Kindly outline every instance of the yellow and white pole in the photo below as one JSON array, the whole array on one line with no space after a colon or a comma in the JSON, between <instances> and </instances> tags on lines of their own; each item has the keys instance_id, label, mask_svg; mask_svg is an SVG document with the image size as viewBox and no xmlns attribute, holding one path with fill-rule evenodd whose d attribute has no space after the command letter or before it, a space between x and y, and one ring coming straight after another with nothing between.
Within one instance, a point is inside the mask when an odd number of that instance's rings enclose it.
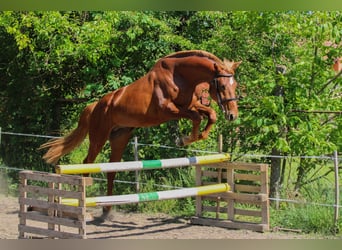
<instances>
[{"instance_id":1,"label":"yellow and white pole","mask_svg":"<svg viewBox=\"0 0 342 250\"><path fill-rule=\"evenodd\" d=\"M200 156L188 157L157 160L132 161L122 162L99 163L83 164L61 165L56 165L56 173L61 174L82 174L91 173L110 172L129 171L150 169L167 168L173 168L185 166L211 164L228 161L230 160L230 154L214 154L212 155Z\"/></svg>"},{"instance_id":2,"label":"yellow and white pole","mask_svg":"<svg viewBox=\"0 0 342 250\"><path fill-rule=\"evenodd\" d=\"M197 187L188 188L184 188L176 190L161 191L136 194L122 195L109 196L91 197L86 198L86 207L102 206L119 205L152 201L162 200L183 198L187 197L209 195L209 194L229 192L230 186L226 183L221 183L219 184L215 184ZM62 204L73 206L78 206L78 199L62 199Z\"/></svg>"}]
</instances>

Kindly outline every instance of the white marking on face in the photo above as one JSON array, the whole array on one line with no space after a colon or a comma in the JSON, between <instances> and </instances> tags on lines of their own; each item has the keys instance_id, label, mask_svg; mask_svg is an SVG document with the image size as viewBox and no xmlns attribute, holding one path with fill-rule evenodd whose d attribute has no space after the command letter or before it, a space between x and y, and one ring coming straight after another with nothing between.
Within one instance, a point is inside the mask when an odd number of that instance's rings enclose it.
<instances>
[{"instance_id":1,"label":"white marking on face","mask_svg":"<svg viewBox=\"0 0 342 250\"><path fill-rule=\"evenodd\" d=\"M230 85L233 85L234 83L234 78L232 77L231 76L229 81Z\"/></svg>"}]
</instances>

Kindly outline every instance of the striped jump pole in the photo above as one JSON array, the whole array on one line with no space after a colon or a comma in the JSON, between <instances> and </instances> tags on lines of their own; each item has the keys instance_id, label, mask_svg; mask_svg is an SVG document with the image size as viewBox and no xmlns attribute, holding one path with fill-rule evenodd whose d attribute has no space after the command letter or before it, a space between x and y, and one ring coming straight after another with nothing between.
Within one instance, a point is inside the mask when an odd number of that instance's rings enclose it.
<instances>
[{"instance_id":1,"label":"striped jump pole","mask_svg":"<svg viewBox=\"0 0 342 250\"><path fill-rule=\"evenodd\" d=\"M199 196L212 194L217 193L227 192L230 190L230 186L226 183L222 183L218 184L215 184L197 187L189 188L184 188L175 190L152 192L136 194L122 195L108 196L90 197L86 198L86 207L102 206L119 205L152 201L183 198L194 196ZM62 199L62 204L72 206L78 206L78 199Z\"/></svg>"},{"instance_id":2,"label":"striped jump pole","mask_svg":"<svg viewBox=\"0 0 342 250\"><path fill-rule=\"evenodd\" d=\"M124 162L95 163L85 164L59 165L57 165L55 171L59 174L84 174L89 173L110 172L129 171L149 169L168 168L173 168L192 165L197 165L210 164L228 161L230 158L230 154L213 154L215 155L200 156L188 157L157 160L130 161Z\"/></svg>"}]
</instances>

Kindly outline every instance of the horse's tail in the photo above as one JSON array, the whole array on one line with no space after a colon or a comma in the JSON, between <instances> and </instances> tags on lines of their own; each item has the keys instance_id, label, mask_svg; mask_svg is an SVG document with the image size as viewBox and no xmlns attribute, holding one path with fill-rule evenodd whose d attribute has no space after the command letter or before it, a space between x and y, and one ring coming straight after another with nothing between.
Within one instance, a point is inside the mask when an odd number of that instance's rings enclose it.
<instances>
[{"instance_id":1,"label":"horse's tail","mask_svg":"<svg viewBox=\"0 0 342 250\"><path fill-rule=\"evenodd\" d=\"M48 148L48 151L44 154L43 158L47 163L55 165L61 157L70 152L78 146L80 145L87 135L89 130L90 117L97 102L94 102L86 107L82 112L79 119L77 128L67 135L63 137L55 139L50 140L39 147L39 149L43 149Z\"/></svg>"}]
</instances>

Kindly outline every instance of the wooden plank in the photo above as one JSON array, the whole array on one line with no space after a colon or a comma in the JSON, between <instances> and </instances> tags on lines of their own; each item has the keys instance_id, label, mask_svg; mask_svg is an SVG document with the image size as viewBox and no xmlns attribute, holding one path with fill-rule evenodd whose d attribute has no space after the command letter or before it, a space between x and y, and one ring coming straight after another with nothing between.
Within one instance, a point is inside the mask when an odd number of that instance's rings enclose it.
<instances>
[{"instance_id":1,"label":"wooden plank","mask_svg":"<svg viewBox=\"0 0 342 250\"><path fill-rule=\"evenodd\" d=\"M224 207L219 207L219 208L212 206L203 206L203 212L211 212L216 213L216 218L218 218L217 215L217 213L226 213L226 208Z\"/></svg>"},{"instance_id":2,"label":"wooden plank","mask_svg":"<svg viewBox=\"0 0 342 250\"><path fill-rule=\"evenodd\" d=\"M265 164L248 163L236 162L231 162L227 163L227 169L243 170L256 171L260 171L265 168L264 167Z\"/></svg>"},{"instance_id":3,"label":"wooden plank","mask_svg":"<svg viewBox=\"0 0 342 250\"><path fill-rule=\"evenodd\" d=\"M194 224L209 226L214 226L226 228L237 229L245 229L260 232L264 232L268 230L269 230L267 225L255 223L241 222L234 221L228 220L221 220L205 218L204 218L195 217L191 218L191 223Z\"/></svg>"},{"instance_id":4,"label":"wooden plank","mask_svg":"<svg viewBox=\"0 0 342 250\"><path fill-rule=\"evenodd\" d=\"M261 187L259 186L255 186L239 184L235 184L234 187L234 191L237 192L245 192L256 193L260 193L261 191Z\"/></svg>"},{"instance_id":5,"label":"wooden plank","mask_svg":"<svg viewBox=\"0 0 342 250\"><path fill-rule=\"evenodd\" d=\"M205 168L221 168L226 169L227 167L228 162L219 162L217 163L204 165L200 165L200 166L202 169Z\"/></svg>"},{"instance_id":6,"label":"wooden plank","mask_svg":"<svg viewBox=\"0 0 342 250\"><path fill-rule=\"evenodd\" d=\"M227 172L226 171L221 171L224 170L226 169L219 168L216 170L203 170L202 172L202 176L205 177L218 178L225 179L227 178L226 175ZM218 173L220 171L222 172Z\"/></svg>"},{"instance_id":7,"label":"wooden plank","mask_svg":"<svg viewBox=\"0 0 342 250\"><path fill-rule=\"evenodd\" d=\"M221 201L226 201L226 195L227 193L226 192L222 193L210 194L201 196L202 200L217 201L218 197L219 199L220 197ZM224 197L224 200L221 200L223 199Z\"/></svg>"},{"instance_id":8,"label":"wooden plank","mask_svg":"<svg viewBox=\"0 0 342 250\"><path fill-rule=\"evenodd\" d=\"M252 210L242 209L238 209L236 208L234 212L235 212L235 215L242 215L246 216L259 217L261 218L262 214L260 210L259 211L257 210Z\"/></svg>"},{"instance_id":9,"label":"wooden plank","mask_svg":"<svg viewBox=\"0 0 342 250\"><path fill-rule=\"evenodd\" d=\"M53 238L67 239L74 238L78 239L82 239L84 238L80 235L76 233L63 232L46 229L34 227L32 226L27 226L19 225L19 231L20 231L32 234L41 235L42 235Z\"/></svg>"},{"instance_id":10,"label":"wooden plank","mask_svg":"<svg viewBox=\"0 0 342 250\"><path fill-rule=\"evenodd\" d=\"M217 178L217 172L215 168L215 170L211 169L206 169L208 170L201 170L201 177L210 177Z\"/></svg>"},{"instance_id":11,"label":"wooden plank","mask_svg":"<svg viewBox=\"0 0 342 250\"><path fill-rule=\"evenodd\" d=\"M264 202L254 201L249 201L236 199L234 200L236 203L249 205L262 206L260 205Z\"/></svg>"},{"instance_id":12,"label":"wooden plank","mask_svg":"<svg viewBox=\"0 0 342 250\"><path fill-rule=\"evenodd\" d=\"M90 177L85 177L73 175L62 175L58 174L41 172L31 171L21 171L20 174L25 178L31 180L41 181L45 182L49 182L62 183L72 185L78 185L82 184L82 179L85 179L86 185L92 185L92 178Z\"/></svg>"},{"instance_id":13,"label":"wooden plank","mask_svg":"<svg viewBox=\"0 0 342 250\"><path fill-rule=\"evenodd\" d=\"M62 176L58 174L42 172L32 171L23 171L19 173L25 178L29 180L32 180L46 182L61 182L62 177L64 181L72 180L72 183L67 182L65 183L73 185L77 185L79 184L82 177L78 176L73 176L76 178L71 178L71 176Z\"/></svg>"},{"instance_id":14,"label":"wooden plank","mask_svg":"<svg viewBox=\"0 0 342 250\"><path fill-rule=\"evenodd\" d=\"M43 187L37 186L28 185L24 187L23 186L23 191L36 194L43 195L53 195L66 198L74 198L78 199L82 197L82 193L77 191L70 191L66 190L52 189L47 187Z\"/></svg>"},{"instance_id":15,"label":"wooden plank","mask_svg":"<svg viewBox=\"0 0 342 250\"><path fill-rule=\"evenodd\" d=\"M222 196L225 199L231 200L230 199L241 201L256 202L263 202L268 200L268 195L266 194L254 194L240 193L226 192L228 193L223 193Z\"/></svg>"},{"instance_id":16,"label":"wooden plank","mask_svg":"<svg viewBox=\"0 0 342 250\"><path fill-rule=\"evenodd\" d=\"M214 171L204 171L206 170L202 171L202 176L205 177L218 178L219 174L218 176L218 172Z\"/></svg>"},{"instance_id":17,"label":"wooden plank","mask_svg":"<svg viewBox=\"0 0 342 250\"><path fill-rule=\"evenodd\" d=\"M261 177L260 175L252 174L247 174L235 173L234 176L235 181L238 180L245 180L250 181L261 182Z\"/></svg>"},{"instance_id":18,"label":"wooden plank","mask_svg":"<svg viewBox=\"0 0 342 250\"><path fill-rule=\"evenodd\" d=\"M57 210L57 217L62 218L66 218L71 219L73 220L78 219L79 213L73 213ZM38 213L47 216L48 214L48 209L41 208L35 207L30 207L30 211L27 213ZM92 215L93 214L87 213L86 214L85 218L86 222L91 221L95 220L94 219Z\"/></svg>"},{"instance_id":19,"label":"wooden plank","mask_svg":"<svg viewBox=\"0 0 342 250\"><path fill-rule=\"evenodd\" d=\"M80 221L73 219L62 218L54 216L50 216L35 212L29 212L21 214L21 216L25 217L26 220L31 220L48 223L52 223L65 226L70 227L78 228L82 226L82 224Z\"/></svg>"},{"instance_id":20,"label":"wooden plank","mask_svg":"<svg viewBox=\"0 0 342 250\"><path fill-rule=\"evenodd\" d=\"M219 163L216 163L212 165L208 166L202 166L201 165L202 169L207 168L216 168L227 169L244 170L255 171L259 171L263 172L267 170L269 166L268 164L260 163L254 163L236 162L223 162Z\"/></svg>"},{"instance_id":21,"label":"wooden plank","mask_svg":"<svg viewBox=\"0 0 342 250\"><path fill-rule=\"evenodd\" d=\"M32 199L30 198L19 198L19 202L22 204L25 204L34 207L45 209L51 208L55 210L59 210L71 213L75 213L79 214L82 213L82 208L78 207L75 207L62 204L54 203L49 203L48 201Z\"/></svg>"},{"instance_id":22,"label":"wooden plank","mask_svg":"<svg viewBox=\"0 0 342 250\"><path fill-rule=\"evenodd\" d=\"M218 183L214 181L203 181L202 184L203 186L207 185L211 185L216 184Z\"/></svg>"}]
</instances>

